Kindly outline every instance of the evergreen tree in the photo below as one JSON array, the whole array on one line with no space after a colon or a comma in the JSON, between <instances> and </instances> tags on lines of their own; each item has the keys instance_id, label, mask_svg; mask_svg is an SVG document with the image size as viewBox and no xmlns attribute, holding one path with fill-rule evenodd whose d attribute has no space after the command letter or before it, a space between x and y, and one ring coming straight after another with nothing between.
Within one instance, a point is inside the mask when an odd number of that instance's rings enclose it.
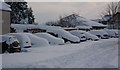
<instances>
[{"instance_id":1,"label":"evergreen tree","mask_svg":"<svg viewBox=\"0 0 120 70\"><path fill-rule=\"evenodd\" d=\"M28 8L27 2L5 2L10 5L12 10L11 15L11 23L14 24L34 24L34 19L35 19L33 15L33 12L31 8Z\"/></svg>"}]
</instances>

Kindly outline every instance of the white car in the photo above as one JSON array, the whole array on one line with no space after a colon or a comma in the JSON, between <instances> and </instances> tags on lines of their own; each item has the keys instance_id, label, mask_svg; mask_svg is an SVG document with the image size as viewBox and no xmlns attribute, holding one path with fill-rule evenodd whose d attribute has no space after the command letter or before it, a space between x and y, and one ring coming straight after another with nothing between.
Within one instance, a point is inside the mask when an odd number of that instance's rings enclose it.
<instances>
[{"instance_id":1,"label":"white car","mask_svg":"<svg viewBox=\"0 0 120 70\"><path fill-rule=\"evenodd\" d=\"M6 52L6 51L10 53L19 52L21 51L21 47L20 47L18 39L14 36L4 35L0 35L0 43L1 47L0 48L2 48L2 53Z\"/></svg>"},{"instance_id":2,"label":"white car","mask_svg":"<svg viewBox=\"0 0 120 70\"><path fill-rule=\"evenodd\" d=\"M67 42L74 43L80 43L80 39L76 36L75 36L68 32L62 29L50 29L46 31L48 32L48 33L56 37L62 38L65 42L66 44Z\"/></svg>"},{"instance_id":3,"label":"white car","mask_svg":"<svg viewBox=\"0 0 120 70\"><path fill-rule=\"evenodd\" d=\"M99 39L97 36L85 31L78 30L73 32L79 32L79 34L84 34L86 38L85 40L88 39L86 40L98 41Z\"/></svg>"},{"instance_id":4,"label":"white car","mask_svg":"<svg viewBox=\"0 0 120 70\"><path fill-rule=\"evenodd\" d=\"M108 39L109 37L108 33L106 31L102 30L93 30L89 31L90 33L95 35L99 37L98 38L104 39Z\"/></svg>"},{"instance_id":5,"label":"white car","mask_svg":"<svg viewBox=\"0 0 120 70\"><path fill-rule=\"evenodd\" d=\"M64 40L60 38L57 38L47 33L35 33L36 36L44 38L48 40L49 41L49 45L50 44L63 45L64 44Z\"/></svg>"},{"instance_id":6,"label":"white car","mask_svg":"<svg viewBox=\"0 0 120 70\"><path fill-rule=\"evenodd\" d=\"M109 37L114 38L116 37L116 32L113 30L108 29L104 29L104 31L106 31L109 35Z\"/></svg>"},{"instance_id":7,"label":"white car","mask_svg":"<svg viewBox=\"0 0 120 70\"><path fill-rule=\"evenodd\" d=\"M113 30L115 33L116 38L119 38L120 36L120 32L119 34L120 30Z\"/></svg>"},{"instance_id":8,"label":"white car","mask_svg":"<svg viewBox=\"0 0 120 70\"><path fill-rule=\"evenodd\" d=\"M87 39L84 33L85 32L83 32L79 30L75 30L73 31L69 31L70 33L78 37L79 37L81 42L88 40Z\"/></svg>"},{"instance_id":9,"label":"white car","mask_svg":"<svg viewBox=\"0 0 120 70\"><path fill-rule=\"evenodd\" d=\"M39 47L49 46L49 42L45 39L41 37L39 37L33 34L29 33L23 33L25 34L30 38L32 45L32 46Z\"/></svg>"},{"instance_id":10,"label":"white car","mask_svg":"<svg viewBox=\"0 0 120 70\"><path fill-rule=\"evenodd\" d=\"M23 33L10 33L6 35L9 35L17 37L17 39L18 39L20 43L20 47L25 48L30 48L31 46L31 41L29 37Z\"/></svg>"}]
</instances>

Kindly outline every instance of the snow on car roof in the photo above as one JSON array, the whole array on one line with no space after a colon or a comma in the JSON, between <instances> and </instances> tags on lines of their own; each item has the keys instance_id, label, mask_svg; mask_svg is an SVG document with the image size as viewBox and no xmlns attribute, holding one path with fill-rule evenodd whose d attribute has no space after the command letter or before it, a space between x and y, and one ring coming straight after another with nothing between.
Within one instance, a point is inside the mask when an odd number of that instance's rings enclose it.
<instances>
[{"instance_id":1,"label":"snow on car roof","mask_svg":"<svg viewBox=\"0 0 120 70\"><path fill-rule=\"evenodd\" d=\"M74 28L85 29L89 29L93 27L89 26L77 26Z\"/></svg>"},{"instance_id":2,"label":"snow on car roof","mask_svg":"<svg viewBox=\"0 0 120 70\"><path fill-rule=\"evenodd\" d=\"M33 34L29 33L25 33L30 39L33 45L42 46L49 46L49 44L47 40L45 38L39 37Z\"/></svg>"},{"instance_id":3,"label":"snow on car roof","mask_svg":"<svg viewBox=\"0 0 120 70\"><path fill-rule=\"evenodd\" d=\"M11 5L9 5L4 2L0 2L0 10L11 11L10 6Z\"/></svg>"},{"instance_id":4,"label":"snow on car roof","mask_svg":"<svg viewBox=\"0 0 120 70\"><path fill-rule=\"evenodd\" d=\"M58 34L58 36L64 37L70 40L75 41L79 41L79 38L66 31L63 29L50 29L46 31L48 32L52 32L56 34Z\"/></svg>"},{"instance_id":5,"label":"snow on car roof","mask_svg":"<svg viewBox=\"0 0 120 70\"><path fill-rule=\"evenodd\" d=\"M49 42L53 44L53 43L56 44L63 44L64 42L64 40L60 38L57 38L47 33L38 33L34 34L36 35L43 38L47 39Z\"/></svg>"}]
</instances>

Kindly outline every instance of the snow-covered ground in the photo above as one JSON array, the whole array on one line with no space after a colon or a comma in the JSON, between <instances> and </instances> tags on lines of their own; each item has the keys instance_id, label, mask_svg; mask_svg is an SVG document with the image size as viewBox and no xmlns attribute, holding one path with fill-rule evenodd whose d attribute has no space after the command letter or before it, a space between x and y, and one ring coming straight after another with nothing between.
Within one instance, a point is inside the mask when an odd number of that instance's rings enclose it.
<instances>
[{"instance_id":1,"label":"snow-covered ground","mask_svg":"<svg viewBox=\"0 0 120 70\"><path fill-rule=\"evenodd\" d=\"M35 47L28 50L30 51L26 52L10 54L2 54L2 67L5 68L118 68L118 39L116 38L113 38L109 39L104 39L97 41L91 41L83 42L79 44L73 44L59 45L55 45L47 47Z\"/></svg>"}]
</instances>

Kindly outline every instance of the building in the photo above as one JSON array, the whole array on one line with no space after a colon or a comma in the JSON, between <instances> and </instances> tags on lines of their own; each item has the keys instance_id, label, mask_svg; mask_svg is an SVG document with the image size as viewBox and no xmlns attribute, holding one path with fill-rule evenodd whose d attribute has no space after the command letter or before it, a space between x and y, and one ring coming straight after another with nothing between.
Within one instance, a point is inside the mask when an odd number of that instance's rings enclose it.
<instances>
[{"instance_id":1,"label":"building","mask_svg":"<svg viewBox=\"0 0 120 70\"><path fill-rule=\"evenodd\" d=\"M7 34L5 33L10 33L10 20L11 22L10 18L10 14L11 10L9 5L3 2L0 2L0 35Z\"/></svg>"},{"instance_id":2,"label":"building","mask_svg":"<svg viewBox=\"0 0 120 70\"><path fill-rule=\"evenodd\" d=\"M86 30L86 28L87 27L88 29L87 30L90 29L102 29L106 28L106 25L101 24L97 22L89 20L83 17L76 14L73 14L62 18L60 18L59 25L63 27L75 27L79 26L81 30L82 29ZM88 28L89 27L93 27L92 28ZM85 28L84 29L84 27L85 27Z\"/></svg>"},{"instance_id":3,"label":"building","mask_svg":"<svg viewBox=\"0 0 120 70\"><path fill-rule=\"evenodd\" d=\"M112 16L108 22L108 28L113 29L120 29L120 12L117 12L114 16L113 14L113 18Z\"/></svg>"}]
</instances>

